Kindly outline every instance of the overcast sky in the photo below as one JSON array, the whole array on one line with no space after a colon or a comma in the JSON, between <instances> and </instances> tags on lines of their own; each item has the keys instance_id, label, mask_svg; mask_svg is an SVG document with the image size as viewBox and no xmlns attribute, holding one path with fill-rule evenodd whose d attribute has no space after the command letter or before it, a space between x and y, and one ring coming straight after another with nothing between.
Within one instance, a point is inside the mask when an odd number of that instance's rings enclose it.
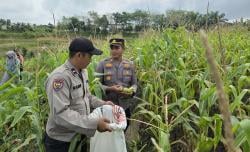
<instances>
[{"instance_id":1,"label":"overcast sky","mask_svg":"<svg viewBox=\"0 0 250 152\"><path fill-rule=\"evenodd\" d=\"M27 22L39 24L46 24L53 21L52 12L55 14L56 20L62 19L62 16L86 15L88 11L95 11L99 14L103 14L115 12L127 11L131 12L137 9L148 10L152 12L164 13L166 10L175 9L190 10L205 13L208 1L208 0L0 0L0 18L9 19L13 22ZM230 19L234 19L242 17L250 18L250 0L209 0L209 10L212 11L216 10L222 13L222 12L226 14L226 18Z\"/></svg>"}]
</instances>

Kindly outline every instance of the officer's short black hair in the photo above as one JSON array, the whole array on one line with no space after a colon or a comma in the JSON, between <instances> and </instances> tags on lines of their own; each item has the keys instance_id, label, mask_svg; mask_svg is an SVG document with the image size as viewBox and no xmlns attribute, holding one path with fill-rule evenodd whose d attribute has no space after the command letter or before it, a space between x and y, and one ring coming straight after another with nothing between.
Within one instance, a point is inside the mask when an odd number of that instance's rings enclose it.
<instances>
[{"instance_id":1,"label":"officer's short black hair","mask_svg":"<svg viewBox=\"0 0 250 152\"><path fill-rule=\"evenodd\" d=\"M69 57L71 58L77 53L79 53L74 51L75 52L71 51L69 51Z\"/></svg>"}]
</instances>

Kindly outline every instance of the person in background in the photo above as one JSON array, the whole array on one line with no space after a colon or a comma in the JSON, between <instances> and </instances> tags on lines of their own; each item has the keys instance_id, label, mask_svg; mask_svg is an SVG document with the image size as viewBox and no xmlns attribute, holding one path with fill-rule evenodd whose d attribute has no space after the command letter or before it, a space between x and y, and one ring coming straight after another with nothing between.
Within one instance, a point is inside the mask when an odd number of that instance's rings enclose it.
<instances>
[{"instance_id":1,"label":"person in background","mask_svg":"<svg viewBox=\"0 0 250 152\"><path fill-rule=\"evenodd\" d=\"M6 82L13 76L21 77L20 76L20 62L15 52L13 51L8 51L6 54L6 68L5 66L6 71L5 71L1 81L0 84L1 85L2 85Z\"/></svg>"},{"instance_id":2,"label":"person in background","mask_svg":"<svg viewBox=\"0 0 250 152\"><path fill-rule=\"evenodd\" d=\"M24 63L24 58L19 49L17 47L15 50L14 48L14 52L16 53L18 60L19 58L20 66L20 80L22 80L22 74Z\"/></svg>"},{"instance_id":3,"label":"person in background","mask_svg":"<svg viewBox=\"0 0 250 152\"><path fill-rule=\"evenodd\" d=\"M102 89L104 90L104 95L103 99L112 101L113 103L122 107L126 110L125 111L127 118L131 118L131 108L135 101L132 96L136 93L137 87L137 81L134 64L130 61L126 59L123 58L123 54L125 50L125 43L124 39L118 38L112 38L114 39L110 39L109 43L110 47L110 55L112 56L100 61L96 69L98 79L99 78L102 85ZM129 121L127 121L127 128L129 125Z\"/></svg>"}]
</instances>

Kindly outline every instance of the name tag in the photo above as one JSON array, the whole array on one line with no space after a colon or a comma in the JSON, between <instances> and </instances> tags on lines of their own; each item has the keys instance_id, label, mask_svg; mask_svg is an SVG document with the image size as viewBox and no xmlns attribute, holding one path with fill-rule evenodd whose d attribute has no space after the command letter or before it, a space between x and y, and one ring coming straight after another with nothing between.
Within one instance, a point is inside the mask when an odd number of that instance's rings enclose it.
<instances>
[{"instance_id":1,"label":"name tag","mask_svg":"<svg viewBox=\"0 0 250 152\"><path fill-rule=\"evenodd\" d=\"M73 90L77 89L81 87L81 84L77 84L79 85L73 86Z\"/></svg>"}]
</instances>

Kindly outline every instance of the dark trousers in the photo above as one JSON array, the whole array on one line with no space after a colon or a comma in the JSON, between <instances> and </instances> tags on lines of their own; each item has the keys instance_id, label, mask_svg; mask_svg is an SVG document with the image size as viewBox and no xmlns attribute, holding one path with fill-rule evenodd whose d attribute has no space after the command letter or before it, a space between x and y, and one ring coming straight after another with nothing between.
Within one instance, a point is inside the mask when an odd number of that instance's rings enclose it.
<instances>
[{"instance_id":1,"label":"dark trousers","mask_svg":"<svg viewBox=\"0 0 250 152\"><path fill-rule=\"evenodd\" d=\"M20 64L20 80L22 80L22 74L23 68L23 64Z\"/></svg>"},{"instance_id":2,"label":"dark trousers","mask_svg":"<svg viewBox=\"0 0 250 152\"><path fill-rule=\"evenodd\" d=\"M70 144L70 142L66 142L53 139L48 136L46 132L44 141L45 145L45 151L48 152L68 152Z\"/></svg>"},{"instance_id":3,"label":"dark trousers","mask_svg":"<svg viewBox=\"0 0 250 152\"><path fill-rule=\"evenodd\" d=\"M131 113L130 108L127 108L125 111L126 116L127 118L131 118ZM130 126L130 120L127 119L127 126L125 130L123 131L126 132L126 129L127 131L129 124Z\"/></svg>"}]
</instances>

